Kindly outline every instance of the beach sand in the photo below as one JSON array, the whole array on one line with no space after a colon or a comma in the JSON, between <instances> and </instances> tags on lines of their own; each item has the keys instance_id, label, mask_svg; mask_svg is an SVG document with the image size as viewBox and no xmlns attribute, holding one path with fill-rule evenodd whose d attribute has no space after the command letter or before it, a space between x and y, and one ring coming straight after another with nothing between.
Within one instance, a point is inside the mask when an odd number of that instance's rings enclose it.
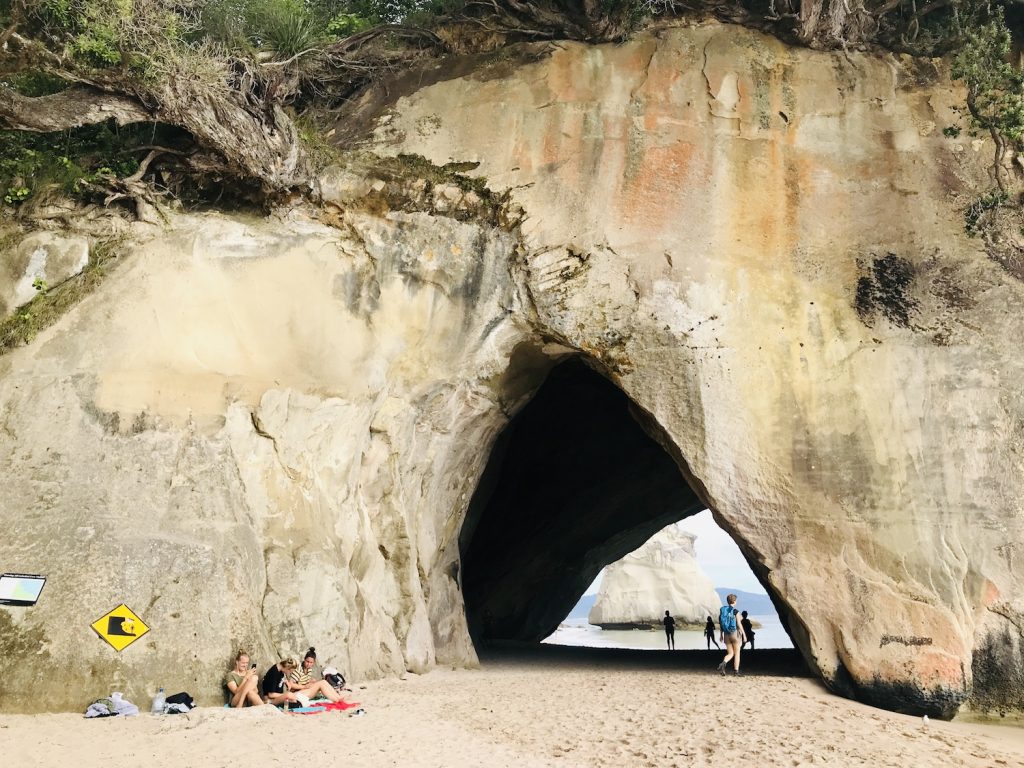
<instances>
[{"instance_id":1,"label":"beach sand","mask_svg":"<svg viewBox=\"0 0 1024 768\"><path fill-rule=\"evenodd\" d=\"M481 670L443 670L357 685L353 695L367 710L366 716L352 717L339 713L305 716L281 713L269 706L237 711L200 707L187 715L87 720L77 714L0 715L0 751L5 765L99 767L122 766L403 766L418 767L507 766L710 766L714 765L923 767L1024 766L1024 729L962 722L946 723L890 713L833 696L807 674L793 651L768 651L745 654L745 677L722 677L713 671L720 654L697 652L645 652L545 647L527 649L504 649L484 655Z\"/></svg>"}]
</instances>

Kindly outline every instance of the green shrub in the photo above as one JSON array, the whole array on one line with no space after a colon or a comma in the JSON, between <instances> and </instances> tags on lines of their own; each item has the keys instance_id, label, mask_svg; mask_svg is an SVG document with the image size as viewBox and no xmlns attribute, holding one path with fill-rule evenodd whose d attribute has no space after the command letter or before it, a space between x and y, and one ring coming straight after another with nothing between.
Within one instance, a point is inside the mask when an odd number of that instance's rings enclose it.
<instances>
[{"instance_id":1,"label":"green shrub","mask_svg":"<svg viewBox=\"0 0 1024 768\"><path fill-rule=\"evenodd\" d=\"M80 195L84 191L80 181L101 182L106 178L127 176L138 170L138 153L130 153L129 148L152 137L152 129L147 126L119 130L111 124L100 124L70 131L47 134L35 134L0 130L0 189L3 193L3 202L9 205L18 205L45 188L58 188L71 195Z\"/></svg>"},{"instance_id":2,"label":"green shrub","mask_svg":"<svg viewBox=\"0 0 1024 768\"><path fill-rule=\"evenodd\" d=\"M995 6L987 22L966 27L963 32L963 44L952 59L951 74L953 78L963 80L968 90L968 107L973 124L984 130L994 130L1010 141L1019 142L1024 134L1024 73L1008 62L1011 46L1011 35L1004 21L1002 9Z\"/></svg>"},{"instance_id":3,"label":"green shrub","mask_svg":"<svg viewBox=\"0 0 1024 768\"><path fill-rule=\"evenodd\" d=\"M274 52L285 57L293 56L301 52L317 46L326 39L322 23L302 0L254 0L245 11L249 38L256 47Z\"/></svg>"},{"instance_id":4,"label":"green shrub","mask_svg":"<svg viewBox=\"0 0 1024 768\"><path fill-rule=\"evenodd\" d=\"M332 18L326 25L326 30L327 34L334 38L344 38L365 30L373 26L372 22L368 19L353 13L339 13Z\"/></svg>"}]
</instances>

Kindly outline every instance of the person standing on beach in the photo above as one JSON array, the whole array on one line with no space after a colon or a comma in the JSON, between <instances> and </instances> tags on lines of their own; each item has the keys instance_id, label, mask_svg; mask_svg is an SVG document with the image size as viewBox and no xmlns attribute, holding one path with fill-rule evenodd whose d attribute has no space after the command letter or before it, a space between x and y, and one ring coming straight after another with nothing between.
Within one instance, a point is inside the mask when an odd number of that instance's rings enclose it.
<instances>
[{"instance_id":1,"label":"person standing on beach","mask_svg":"<svg viewBox=\"0 0 1024 768\"><path fill-rule=\"evenodd\" d=\"M721 638L726 647L727 653L724 659L717 668L720 674L725 675L728 662L732 660L735 675L740 675L740 651L744 640L743 629L737 622L735 605L738 597L734 594L728 594L727 599L727 605L720 608L719 623L721 634Z\"/></svg>"},{"instance_id":2,"label":"person standing on beach","mask_svg":"<svg viewBox=\"0 0 1024 768\"><path fill-rule=\"evenodd\" d=\"M704 632L707 642L707 647L710 651L710 646L713 642L717 649L721 649L715 637L715 627L714 622L711 616L708 616Z\"/></svg>"},{"instance_id":3,"label":"person standing on beach","mask_svg":"<svg viewBox=\"0 0 1024 768\"><path fill-rule=\"evenodd\" d=\"M666 610L662 622L664 626L668 648L670 650L674 650L674 633L675 621L668 610Z\"/></svg>"},{"instance_id":4,"label":"person standing on beach","mask_svg":"<svg viewBox=\"0 0 1024 768\"><path fill-rule=\"evenodd\" d=\"M745 647L745 643L749 642L753 651L754 647L754 638L755 634L753 631L752 624L748 617L748 612L744 610L741 614L740 626L742 630L744 638L741 647Z\"/></svg>"}]
</instances>

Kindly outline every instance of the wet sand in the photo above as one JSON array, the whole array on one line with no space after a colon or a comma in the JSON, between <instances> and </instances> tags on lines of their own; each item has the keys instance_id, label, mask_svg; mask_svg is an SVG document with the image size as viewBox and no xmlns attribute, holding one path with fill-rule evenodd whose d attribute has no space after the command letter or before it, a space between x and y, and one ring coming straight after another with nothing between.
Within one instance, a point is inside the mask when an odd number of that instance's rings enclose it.
<instances>
[{"instance_id":1,"label":"wet sand","mask_svg":"<svg viewBox=\"0 0 1024 768\"><path fill-rule=\"evenodd\" d=\"M19 716L0 714L0 751L6 764L20 766L195 766L199 767L327 765L362 766L563 766L710 766L714 765L924 767L1024 766L1024 729L959 722L931 722L878 710L833 696L809 675L793 651L757 651L744 655L745 677L722 677L713 671L721 654L696 651L648 652L543 646L526 649L507 647L486 652L479 670L437 670L426 675L369 682L353 694L369 712L360 718L334 713L313 716L287 715L268 707L237 711L202 707L187 715L87 720L76 714Z\"/></svg>"}]
</instances>

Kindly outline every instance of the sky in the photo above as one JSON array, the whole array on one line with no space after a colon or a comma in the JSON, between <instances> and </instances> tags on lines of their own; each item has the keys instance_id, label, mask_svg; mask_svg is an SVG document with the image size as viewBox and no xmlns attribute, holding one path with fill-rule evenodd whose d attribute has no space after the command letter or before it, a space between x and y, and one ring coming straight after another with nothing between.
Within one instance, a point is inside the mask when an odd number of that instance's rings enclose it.
<instances>
[{"instance_id":1,"label":"sky","mask_svg":"<svg viewBox=\"0 0 1024 768\"><path fill-rule=\"evenodd\" d=\"M709 510L705 510L677 524L680 528L696 535L695 547L698 562L717 587L733 588L759 594L765 594L765 590L756 579L734 542L714 521ZM596 594L600 584L601 574L592 584L585 594Z\"/></svg>"}]
</instances>

